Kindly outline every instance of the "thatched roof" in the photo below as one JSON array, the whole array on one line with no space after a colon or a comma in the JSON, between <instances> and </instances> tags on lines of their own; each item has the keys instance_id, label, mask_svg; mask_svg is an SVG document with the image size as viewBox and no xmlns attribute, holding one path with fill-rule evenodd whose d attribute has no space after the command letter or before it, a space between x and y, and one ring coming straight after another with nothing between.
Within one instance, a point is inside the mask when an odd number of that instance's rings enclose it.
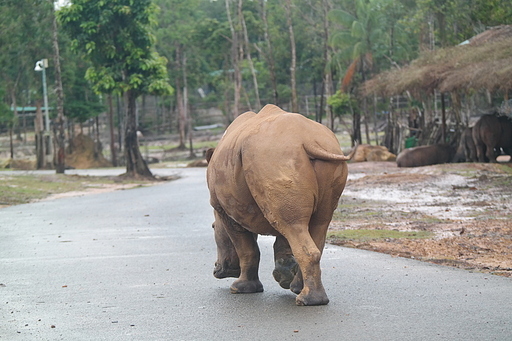
<instances>
[{"instance_id":1,"label":"thatched roof","mask_svg":"<svg viewBox=\"0 0 512 341\"><path fill-rule=\"evenodd\" d=\"M492 28L480 34L457 46L425 53L409 65L400 69L383 72L365 83L362 91L367 94L376 93L389 96L401 94L407 91L415 93L432 93L435 89L445 92L457 90L482 89L494 90L507 89L512 89L512 25L505 25Z\"/></svg>"}]
</instances>

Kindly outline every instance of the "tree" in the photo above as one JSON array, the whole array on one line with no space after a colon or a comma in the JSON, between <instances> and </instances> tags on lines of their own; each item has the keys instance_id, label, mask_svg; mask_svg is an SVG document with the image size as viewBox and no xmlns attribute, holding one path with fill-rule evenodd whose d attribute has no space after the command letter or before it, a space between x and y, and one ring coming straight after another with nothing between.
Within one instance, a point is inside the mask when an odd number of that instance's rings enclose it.
<instances>
[{"instance_id":1,"label":"tree","mask_svg":"<svg viewBox=\"0 0 512 341\"><path fill-rule=\"evenodd\" d=\"M285 0L285 9L289 34L290 44L291 64L290 69L292 97L292 112L298 112L297 92L296 77L296 59L297 61L296 45L294 28L292 20L292 0Z\"/></svg>"},{"instance_id":2,"label":"tree","mask_svg":"<svg viewBox=\"0 0 512 341\"><path fill-rule=\"evenodd\" d=\"M343 58L347 58L350 62L342 81L342 86L341 90L347 92L357 73L361 82L366 81L372 73L374 57L377 51L376 47L387 41L386 33L383 29L385 26L385 18L382 12L378 10L382 2L387 0L356 0L354 14L343 10L338 9L330 11L330 18L341 25L346 28L332 35L332 44L340 49ZM361 143L362 141L360 130L360 117L358 112L354 112L353 123L353 139ZM370 143L368 126L369 120L367 113L367 107L366 98L363 98L363 107L362 109L366 116L366 135L368 143Z\"/></svg>"},{"instance_id":3,"label":"tree","mask_svg":"<svg viewBox=\"0 0 512 341\"><path fill-rule=\"evenodd\" d=\"M279 98L277 86L277 81L276 72L275 61L272 44L270 39L269 26L267 18L267 8L266 6L267 0L261 0L261 17L263 22L264 34L264 41L266 46L266 50L263 54L267 62L270 74L273 92L273 104L279 106ZM256 43L255 46L261 54L262 50Z\"/></svg>"},{"instance_id":4,"label":"tree","mask_svg":"<svg viewBox=\"0 0 512 341\"><path fill-rule=\"evenodd\" d=\"M173 84L175 89L179 136L180 139L178 149L186 150L186 128L190 122L190 118L188 105L189 99L189 93L188 89L190 78L202 78L197 76L198 68L190 67L201 63L195 62L202 55L199 48L201 43L196 40L197 30L202 14L199 0L158 0L157 3L161 9L159 16L159 26L157 32L158 43L156 45L158 52L168 59L168 70L172 77Z\"/></svg>"},{"instance_id":5,"label":"tree","mask_svg":"<svg viewBox=\"0 0 512 341\"><path fill-rule=\"evenodd\" d=\"M226 14L228 19L231 36L231 58L232 64L234 71L234 103L232 111L232 117L234 118L240 114L239 105L240 98L241 94L242 82L242 76L240 68L240 61L243 56L243 48L239 40L239 33L233 19L231 7L231 0L225 0L226 10Z\"/></svg>"},{"instance_id":6,"label":"tree","mask_svg":"<svg viewBox=\"0 0 512 341\"><path fill-rule=\"evenodd\" d=\"M93 64L87 71L86 78L93 83L94 90L99 93L116 93L123 94L127 104L125 138L126 176L138 176L152 178L152 174L140 153L137 136L136 107L136 99L143 94L171 94L173 90L169 84L166 66L166 60L154 51L155 40L150 28L155 25L155 15L158 8L149 0L120 0L114 1L92 0L74 0L72 5L58 12L58 16L62 26L72 39L72 48L83 52L86 59Z\"/></svg>"},{"instance_id":7,"label":"tree","mask_svg":"<svg viewBox=\"0 0 512 341\"><path fill-rule=\"evenodd\" d=\"M52 39L54 63L55 79L56 86L55 87L55 91L57 98L57 124L54 129L54 133L57 149L55 166L57 174L64 174L65 170L65 144L64 121L64 95L61 72L60 51L58 37L58 26L57 19L55 15L55 11L53 8L52 15ZM53 6L53 0L50 0L50 1Z\"/></svg>"},{"instance_id":8,"label":"tree","mask_svg":"<svg viewBox=\"0 0 512 341\"><path fill-rule=\"evenodd\" d=\"M15 116L12 110L2 101L0 101L0 127L5 125L8 129L9 133L10 149L10 157L12 160L14 156L13 143L13 127L15 120ZM0 85L0 99L4 98L4 91Z\"/></svg>"},{"instance_id":9,"label":"tree","mask_svg":"<svg viewBox=\"0 0 512 341\"><path fill-rule=\"evenodd\" d=\"M12 123L16 126L18 113L16 109L23 84L40 82L41 76L34 72L34 65L36 61L51 55L51 42L50 38L51 26L50 16L51 4L47 1L23 0L6 0L0 2L0 31L4 33L0 35L0 74L8 105L13 107L15 119ZM37 91L35 96L40 96L42 91ZM25 87L25 94L29 91Z\"/></svg>"}]
</instances>

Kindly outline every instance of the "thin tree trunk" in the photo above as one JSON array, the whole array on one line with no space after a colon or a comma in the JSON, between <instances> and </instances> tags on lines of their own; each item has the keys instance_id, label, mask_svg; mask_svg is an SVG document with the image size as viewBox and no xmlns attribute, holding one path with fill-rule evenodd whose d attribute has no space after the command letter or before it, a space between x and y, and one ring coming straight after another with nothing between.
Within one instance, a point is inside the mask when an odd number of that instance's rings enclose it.
<instances>
[{"instance_id":1,"label":"thin tree trunk","mask_svg":"<svg viewBox=\"0 0 512 341\"><path fill-rule=\"evenodd\" d=\"M125 116L120 113L124 112L124 105L125 101L124 100L124 96L120 97L119 95L116 95L116 110L118 121L118 143L119 147L118 152L119 150L120 156L123 151L125 124L124 117Z\"/></svg>"},{"instance_id":2,"label":"thin tree trunk","mask_svg":"<svg viewBox=\"0 0 512 341\"><path fill-rule=\"evenodd\" d=\"M127 101L126 130L125 133L125 145L126 167L126 176L131 177L135 177L154 178L153 175L149 169L141 154L138 142L136 120L136 99L137 97L135 91L130 90L126 93Z\"/></svg>"},{"instance_id":3,"label":"thin tree trunk","mask_svg":"<svg viewBox=\"0 0 512 341\"><path fill-rule=\"evenodd\" d=\"M331 55L329 45L329 28L328 13L331 8L329 2L324 0L322 4L324 43L324 76L322 82L325 89L325 97L328 98L333 94L332 81L332 76L330 64L331 62ZM330 106L328 110L330 119L331 130L334 131L334 114ZM321 102L322 106L320 114L322 114L324 110L323 104L324 102L324 94L322 94Z\"/></svg>"},{"instance_id":4,"label":"thin tree trunk","mask_svg":"<svg viewBox=\"0 0 512 341\"><path fill-rule=\"evenodd\" d=\"M9 123L9 132L10 158L13 159L14 157L14 153L13 136L12 138L13 132L13 128L14 122L12 121L10 122ZM15 90L14 89L17 87L13 87L13 90L11 93L11 97L12 99L11 104L13 108L13 113L14 117L18 117L17 103L16 100Z\"/></svg>"},{"instance_id":5,"label":"thin tree trunk","mask_svg":"<svg viewBox=\"0 0 512 341\"><path fill-rule=\"evenodd\" d=\"M117 168L117 158L115 144L114 126L113 115L113 109L112 94L108 94L107 97L109 110L108 111L109 128L110 138L110 143L111 161L113 166Z\"/></svg>"},{"instance_id":6,"label":"thin tree trunk","mask_svg":"<svg viewBox=\"0 0 512 341\"><path fill-rule=\"evenodd\" d=\"M238 9L239 13L239 17L242 25L245 44L246 56L248 62L250 67L253 80L255 96L256 106L258 110L261 108L261 103L259 93L258 82L255 68L252 59L250 51L249 39L245 20L242 9L243 0L239 0L239 5Z\"/></svg>"},{"instance_id":7,"label":"thin tree trunk","mask_svg":"<svg viewBox=\"0 0 512 341\"><path fill-rule=\"evenodd\" d=\"M54 12L53 15L53 43L55 71L55 77L56 87L55 92L57 96L57 124L54 130L55 141L57 146L56 161L56 174L63 174L65 171L65 142L64 119L64 97L61 73L60 58L60 53L58 39L58 33L57 20Z\"/></svg>"},{"instance_id":8,"label":"thin tree trunk","mask_svg":"<svg viewBox=\"0 0 512 341\"><path fill-rule=\"evenodd\" d=\"M241 90L241 82L242 80L239 65L240 58L239 57L239 51L240 47L238 41L238 35L235 29L232 18L231 14L230 5L230 0L225 0L226 7L226 11L232 38L231 43L232 43L231 50L231 56L234 72L234 102L232 110L232 117L235 118L239 115L240 98Z\"/></svg>"},{"instance_id":9,"label":"thin tree trunk","mask_svg":"<svg viewBox=\"0 0 512 341\"><path fill-rule=\"evenodd\" d=\"M290 70L291 82L292 102L292 106L291 111L296 113L299 111L298 108L297 94L296 85L296 46L293 26L292 21L292 5L291 0L286 0L285 4L285 8L290 39L291 55L291 63Z\"/></svg>"},{"instance_id":10,"label":"thin tree trunk","mask_svg":"<svg viewBox=\"0 0 512 341\"><path fill-rule=\"evenodd\" d=\"M377 128L377 97L375 93L374 92L373 103L373 127L375 138L375 144L378 145L379 145L378 133Z\"/></svg>"},{"instance_id":11,"label":"thin tree trunk","mask_svg":"<svg viewBox=\"0 0 512 341\"><path fill-rule=\"evenodd\" d=\"M13 126L12 122L10 123L9 124L9 134L10 152L10 159L12 160L14 159L14 155L13 138Z\"/></svg>"},{"instance_id":12,"label":"thin tree trunk","mask_svg":"<svg viewBox=\"0 0 512 341\"><path fill-rule=\"evenodd\" d=\"M182 68L184 86L183 95L183 104L185 117L186 125L188 131L189 143L189 158L193 159L195 156L193 149L193 136L192 123L192 119L191 115L189 111L188 90L187 62L187 58L186 53L183 53Z\"/></svg>"},{"instance_id":13,"label":"thin tree trunk","mask_svg":"<svg viewBox=\"0 0 512 341\"><path fill-rule=\"evenodd\" d=\"M45 154L44 132L43 113L42 113L40 100L36 104L36 117L34 122L35 130L36 154L36 169L44 169L45 165L45 160L46 152Z\"/></svg>"},{"instance_id":14,"label":"thin tree trunk","mask_svg":"<svg viewBox=\"0 0 512 341\"><path fill-rule=\"evenodd\" d=\"M186 108L184 107L184 103L182 83L182 79L178 76L175 80L176 84L176 94L178 117L179 145L177 148L181 150L186 150ZM183 68L183 60L181 44L176 47L176 61L178 69Z\"/></svg>"},{"instance_id":15,"label":"thin tree trunk","mask_svg":"<svg viewBox=\"0 0 512 341\"><path fill-rule=\"evenodd\" d=\"M441 143L446 143L446 115L445 100L445 96L444 92L441 92L441 109L442 113L441 132Z\"/></svg>"},{"instance_id":16,"label":"thin tree trunk","mask_svg":"<svg viewBox=\"0 0 512 341\"><path fill-rule=\"evenodd\" d=\"M264 38L266 42L268 51L266 55L267 55L267 61L269 65L270 76L273 88L273 101L275 105L279 105L278 99L277 80L275 69L275 64L273 54L272 44L270 40L267 17L266 12L266 4L267 0L261 0L262 8L262 18L264 25Z\"/></svg>"}]
</instances>

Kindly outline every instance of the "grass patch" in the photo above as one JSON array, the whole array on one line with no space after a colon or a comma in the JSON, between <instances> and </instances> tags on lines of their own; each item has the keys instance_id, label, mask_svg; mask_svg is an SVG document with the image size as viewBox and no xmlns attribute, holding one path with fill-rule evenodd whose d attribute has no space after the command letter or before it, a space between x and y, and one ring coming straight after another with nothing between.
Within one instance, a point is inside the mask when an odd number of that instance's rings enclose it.
<instances>
[{"instance_id":1,"label":"grass patch","mask_svg":"<svg viewBox=\"0 0 512 341\"><path fill-rule=\"evenodd\" d=\"M82 191L94 187L102 187L103 185L125 183L150 183L150 181L136 180L138 181L128 180L123 180L117 177L97 177L59 174L47 175L27 175L5 176L0 174L0 204L5 206L23 204L47 197L53 194L63 193L73 191Z\"/></svg>"},{"instance_id":2,"label":"grass patch","mask_svg":"<svg viewBox=\"0 0 512 341\"><path fill-rule=\"evenodd\" d=\"M394 239L426 239L431 238L435 235L433 233L425 231L408 231L386 230L364 229L356 229L354 230L350 229L348 230L329 231L327 235L329 239L348 240L362 242L375 241L379 240Z\"/></svg>"}]
</instances>

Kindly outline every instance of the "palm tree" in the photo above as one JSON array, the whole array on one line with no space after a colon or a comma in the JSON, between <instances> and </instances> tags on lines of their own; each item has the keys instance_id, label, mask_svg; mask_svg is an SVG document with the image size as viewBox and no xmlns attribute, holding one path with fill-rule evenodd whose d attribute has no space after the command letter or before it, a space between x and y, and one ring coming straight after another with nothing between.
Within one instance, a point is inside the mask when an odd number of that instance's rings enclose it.
<instances>
[{"instance_id":1,"label":"palm tree","mask_svg":"<svg viewBox=\"0 0 512 341\"><path fill-rule=\"evenodd\" d=\"M348 93L355 88L356 76L361 78L357 80L361 83L367 80L373 71L375 55L378 53L378 47L385 45L387 40L385 15L384 17L383 6L388 0L355 0L354 5L355 10L353 14L343 10L339 9L332 10L329 14L329 18L334 22L341 25L343 29L334 33L331 38L331 45L338 50L338 58L343 61L349 64L347 68L341 83L341 91ZM353 139L361 143L362 139L360 130L361 120L359 112L354 111L353 116ZM366 135L368 144L370 140L368 127L367 100L363 97L363 109L366 119Z\"/></svg>"}]
</instances>

